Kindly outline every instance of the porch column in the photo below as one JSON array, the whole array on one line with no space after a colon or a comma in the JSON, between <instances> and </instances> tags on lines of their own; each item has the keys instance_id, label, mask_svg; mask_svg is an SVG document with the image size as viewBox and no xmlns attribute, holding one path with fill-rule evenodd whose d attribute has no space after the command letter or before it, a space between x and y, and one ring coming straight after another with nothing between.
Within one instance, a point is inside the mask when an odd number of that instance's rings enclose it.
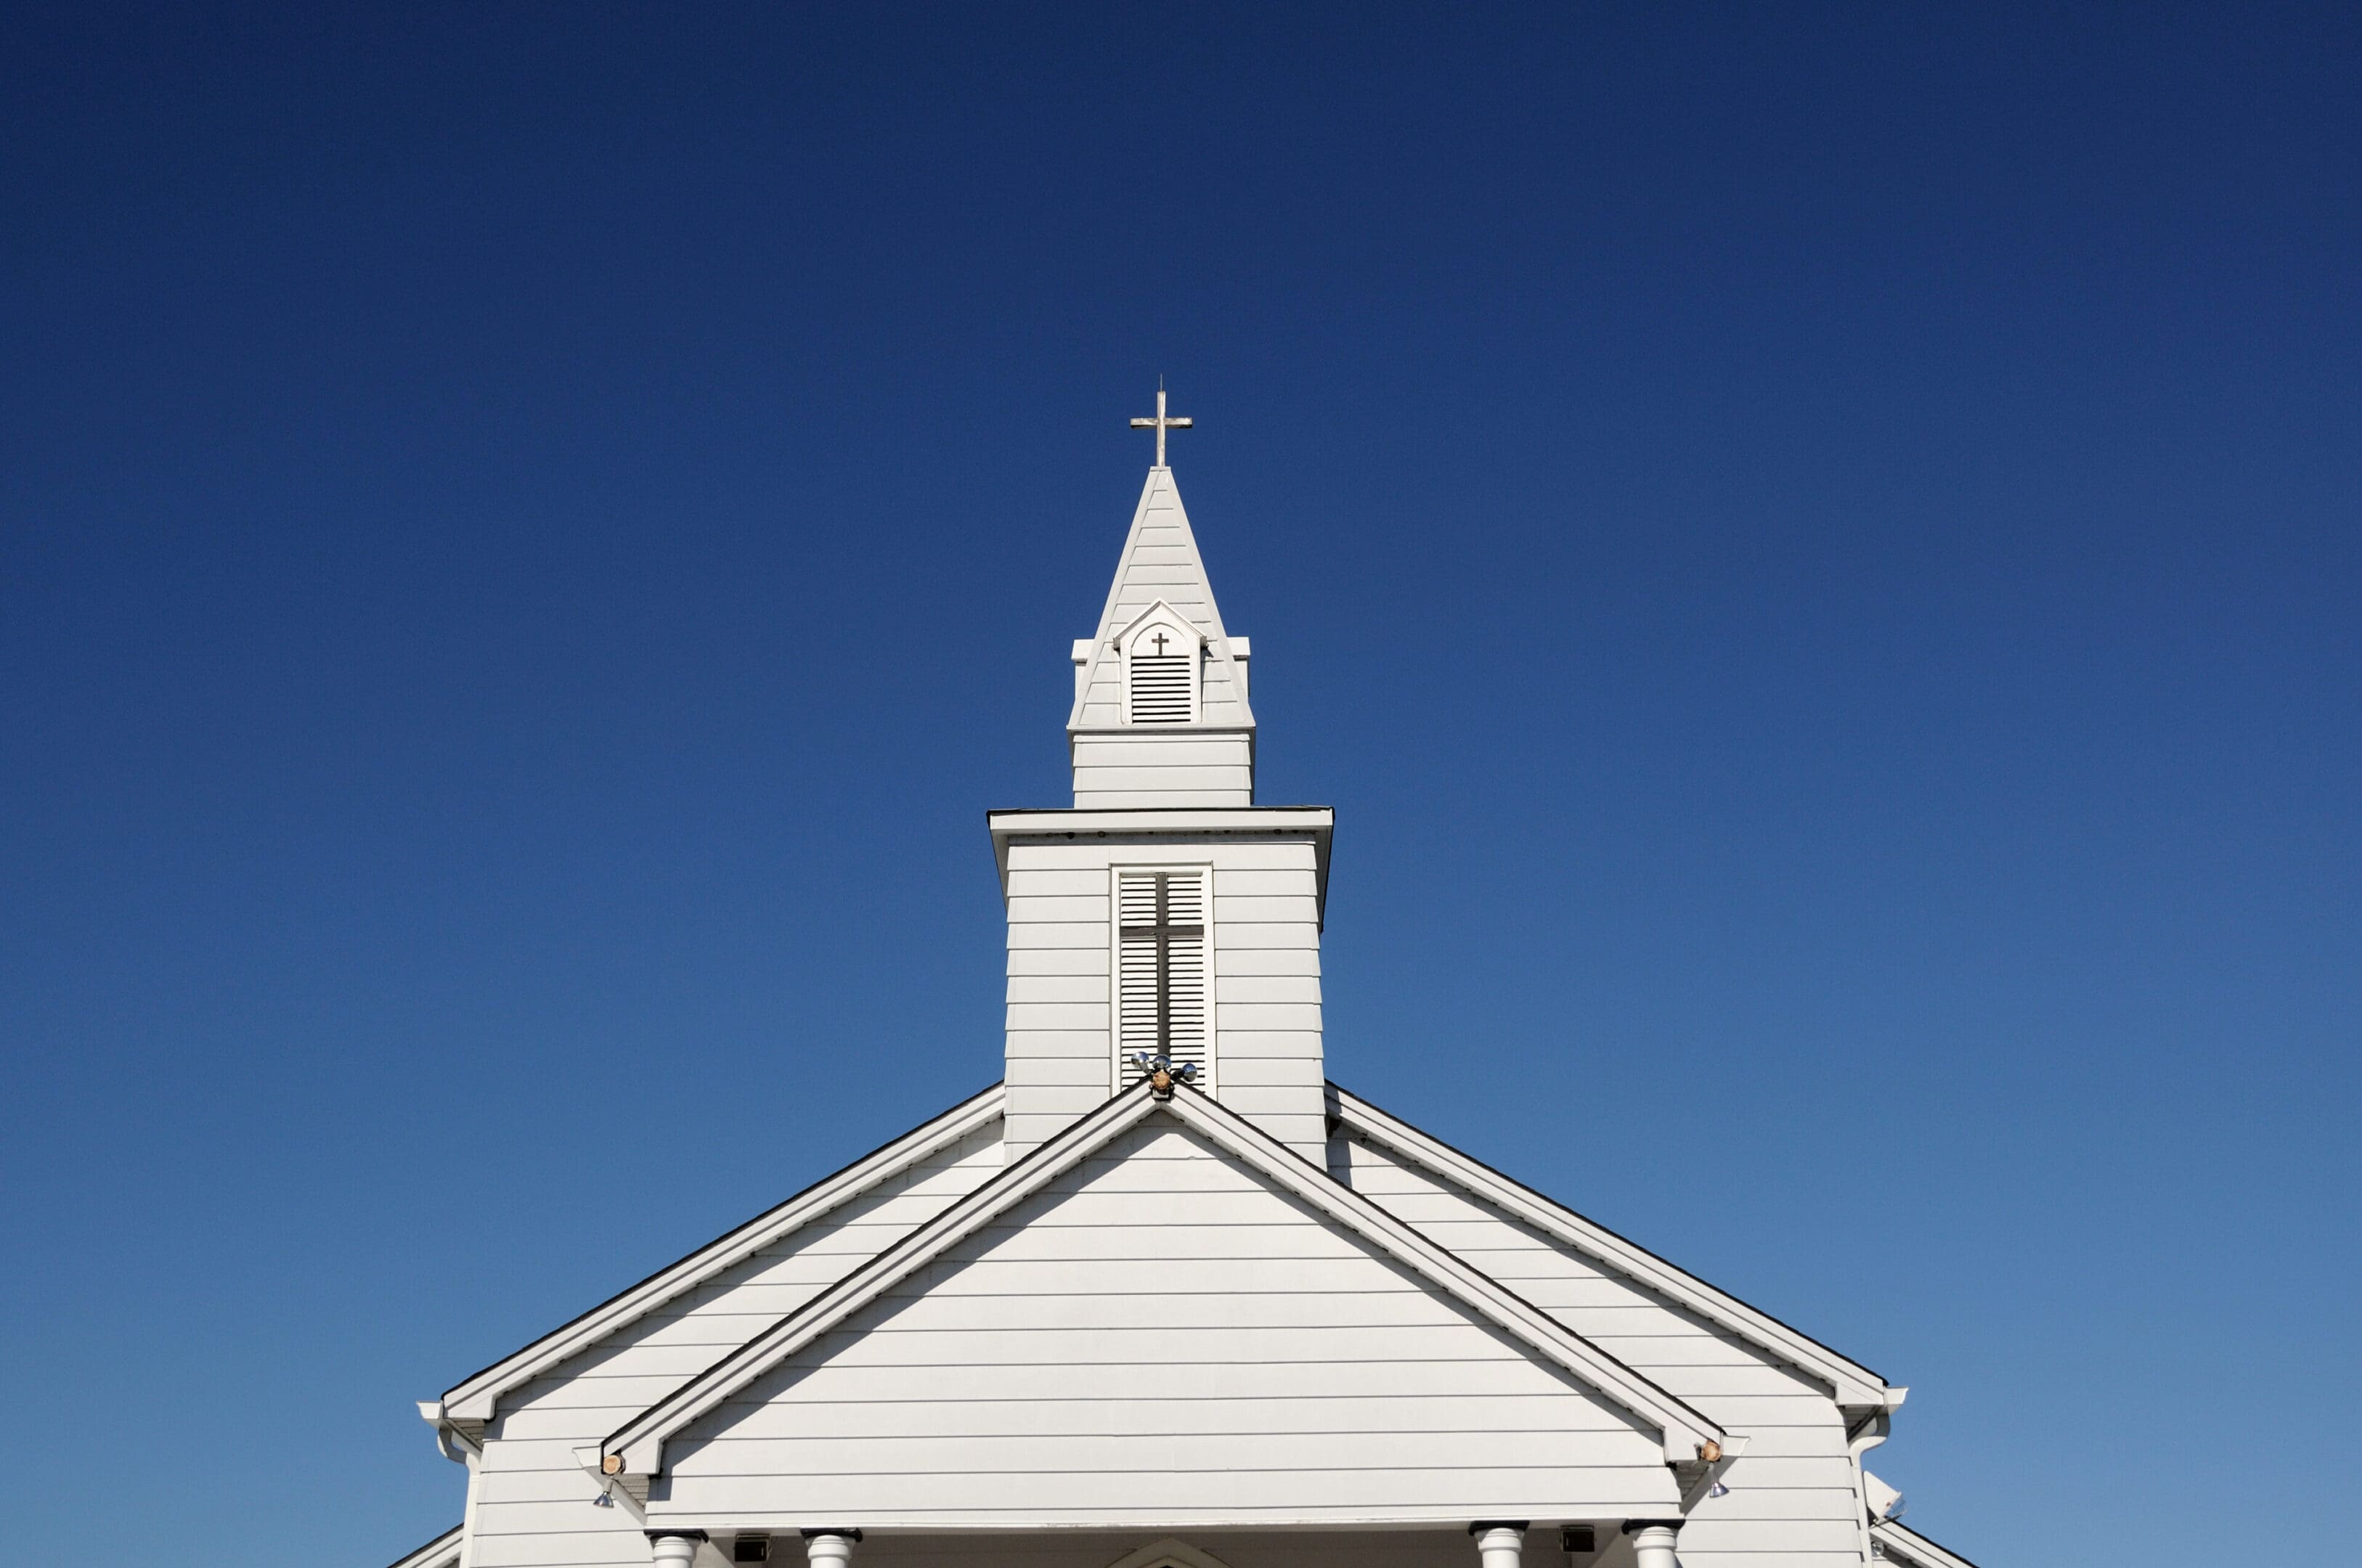
<instances>
[{"instance_id":1,"label":"porch column","mask_svg":"<svg viewBox=\"0 0 2362 1568\"><path fill-rule=\"evenodd\" d=\"M1521 1546L1528 1521L1480 1521L1469 1526L1469 1532L1475 1540L1480 1554L1481 1568L1521 1568Z\"/></svg>"},{"instance_id":2,"label":"porch column","mask_svg":"<svg viewBox=\"0 0 2362 1568\"><path fill-rule=\"evenodd\" d=\"M659 1568L690 1568L695 1557L698 1545L708 1539L702 1530L649 1532L653 1562Z\"/></svg>"},{"instance_id":3,"label":"porch column","mask_svg":"<svg viewBox=\"0 0 2362 1568\"><path fill-rule=\"evenodd\" d=\"M1621 1528L1633 1538L1638 1568L1677 1568L1676 1545L1681 1520L1627 1520Z\"/></svg>"},{"instance_id":4,"label":"porch column","mask_svg":"<svg viewBox=\"0 0 2362 1568\"><path fill-rule=\"evenodd\" d=\"M849 1568L854 1545L862 1540L862 1531L857 1529L828 1527L802 1529L811 1568Z\"/></svg>"}]
</instances>

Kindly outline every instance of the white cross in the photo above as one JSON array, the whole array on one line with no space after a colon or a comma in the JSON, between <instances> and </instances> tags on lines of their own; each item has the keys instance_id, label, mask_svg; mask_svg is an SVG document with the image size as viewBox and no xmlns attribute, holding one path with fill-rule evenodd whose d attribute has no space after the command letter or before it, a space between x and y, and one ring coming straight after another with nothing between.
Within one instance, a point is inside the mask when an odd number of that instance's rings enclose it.
<instances>
[{"instance_id":1,"label":"white cross","mask_svg":"<svg viewBox=\"0 0 2362 1568\"><path fill-rule=\"evenodd\" d=\"M1161 384L1157 395L1157 413L1153 418L1135 417L1129 421L1132 428L1154 428L1156 441L1154 468L1161 469L1167 467L1165 451L1166 433L1170 429L1193 427L1193 420L1188 417L1168 417L1166 412L1166 393Z\"/></svg>"}]
</instances>

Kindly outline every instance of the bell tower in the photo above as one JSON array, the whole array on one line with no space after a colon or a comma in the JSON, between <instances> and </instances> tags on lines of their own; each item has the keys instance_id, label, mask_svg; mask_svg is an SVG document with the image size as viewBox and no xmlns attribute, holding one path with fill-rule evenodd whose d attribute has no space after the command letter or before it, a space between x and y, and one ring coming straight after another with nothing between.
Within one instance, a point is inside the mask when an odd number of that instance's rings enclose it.
<instances>
[{"instance_id":1,"label":"bell tower","mask_svg":"<svg viewBox=\"0 0 2362 1568\"><path fill-rule=\"evenodd\" d=\"M1158 459L1148 473L1095 635L1074 643L1075 698L1066 725L1075 794L1071 809L995 812L988 817L1008 911L1006 1144L1013 1160L1139 1078L1141 1057L1167 1059L1228 1108L1250 1118L1318 1165L1326 1145L1319 952L1333 813L1327 808L1254 805L1255 723L1249 701L1249 641L1225 630L1164 451L1166 432L1191 423L1167 416L1161 390L1156 418L1131 422L1156 430Z\"/></svg>"}]
</instances>

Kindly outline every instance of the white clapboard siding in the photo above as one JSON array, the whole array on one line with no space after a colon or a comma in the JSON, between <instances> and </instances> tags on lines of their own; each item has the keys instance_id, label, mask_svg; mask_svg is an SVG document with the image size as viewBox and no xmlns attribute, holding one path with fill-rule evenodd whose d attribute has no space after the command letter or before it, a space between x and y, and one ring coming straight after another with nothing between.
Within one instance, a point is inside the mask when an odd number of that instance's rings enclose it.
<instances>
[{"instance_id":1,"label":"white clapboard siding","mask_svg":"<svg viewBox=\"0 0 2362 1568\"><path fill-rule=\"evenodd\" d=\"M788 1525L836 1512L881 1529L1039 1524L1451 1520L1500 1514L1614 1518L1673 1502L1658 1437L1352 1235L1184 1130L1164 1121L1136 1129L690 1429L669 1449L667 1489L650 1515Z\"/></svg>"},{"instance_id":2,"label":"white clapboard siding","mask_svg":"<svg viewBox=\"0 0 2362 1568\"><path fill-rule=\"evenodd\" d=\"M470 1568L646 1568L646 1538L626 1510L590 1506L599 1489L574 1456L574 1449L592 1443L999 1172L1002 1167L1001 1128L995 1122L906 1173L814 1219L725 1273L503 1397L501 1413L489 1428L476 1489Z\"/></svg>"},{"instance_id":3,"label":"white clapboard siding","mask_svg":"<svg viewBox=\"0 0 2362 1568\"><path fill-rule=\"evenodd\" d=\"M1772 1568L1772 1561L1803 1552L1822 1562L1860 1562L1859 1505L1842 1418L1827 1386L1621 1275L1537 1231L1445 1178L1356 1139L1345 1150L1352 1187L1712 1418L1749 1444L1723 1478L1730 1495L1702 1503L1681 1536L1681 1556L1688 1568L1711 1562Z\"/></svg>"},{"instance_id":4,"label":"white clapboard siding","mask_svg":"<svg viewBox=\"0 0 2362 1568\"><path fill-rule=\"evenodd\" d=\"M1007 1120L1010 1153L1020 1155L1099 1104L1129 1079L1122 1069L1146 1043L1115 1036L1120 948L1112 919L1111 878L1123 874L1212 869L1210 951L1203 959L1211 1010L1202 1049L1193 1038L1172 1053L1178 1060L1204 1062L1217 1099L1313 1159L1323 1156L1326 1136L1319 958L1319 923L1316 852L1312 842L1134 834L1101 840L1018 840L1010 845L1006 878L1009 937L1006 1004Z\"/></svg>"}]
</instances>

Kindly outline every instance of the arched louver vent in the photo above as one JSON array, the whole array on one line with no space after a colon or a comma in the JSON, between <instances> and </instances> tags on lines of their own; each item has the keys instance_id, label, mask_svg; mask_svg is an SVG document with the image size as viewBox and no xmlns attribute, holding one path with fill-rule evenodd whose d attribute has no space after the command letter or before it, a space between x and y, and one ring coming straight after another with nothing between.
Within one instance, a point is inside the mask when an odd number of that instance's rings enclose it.
<instances>
[{"instance_id":1,"label":"arched louver vent","mask_svg":"<svg viewBox=\"0 0 2362 1568\"><path fill-rule=\"evenodd\" d=\"M1130 660L1130 716L1134 723L1187 723L1194 718L1196 660L1194 648L1188 656L1134 654Z\"/></svg>"},{"instance_id":2,"label":"arched louver vent","mask_svg":"<svg viewBox=\"0 0 2362 1568\"><path fill-rule=\"evenodd\" d=\"M1196 1064L1201 1087L1209 1071L1208 925L1204 871L1118 872L1118 1088L1128 1087L1142 1077L1136 1055L1166 1055L1175 1065Z\"/></svg>"}]
</instances>

